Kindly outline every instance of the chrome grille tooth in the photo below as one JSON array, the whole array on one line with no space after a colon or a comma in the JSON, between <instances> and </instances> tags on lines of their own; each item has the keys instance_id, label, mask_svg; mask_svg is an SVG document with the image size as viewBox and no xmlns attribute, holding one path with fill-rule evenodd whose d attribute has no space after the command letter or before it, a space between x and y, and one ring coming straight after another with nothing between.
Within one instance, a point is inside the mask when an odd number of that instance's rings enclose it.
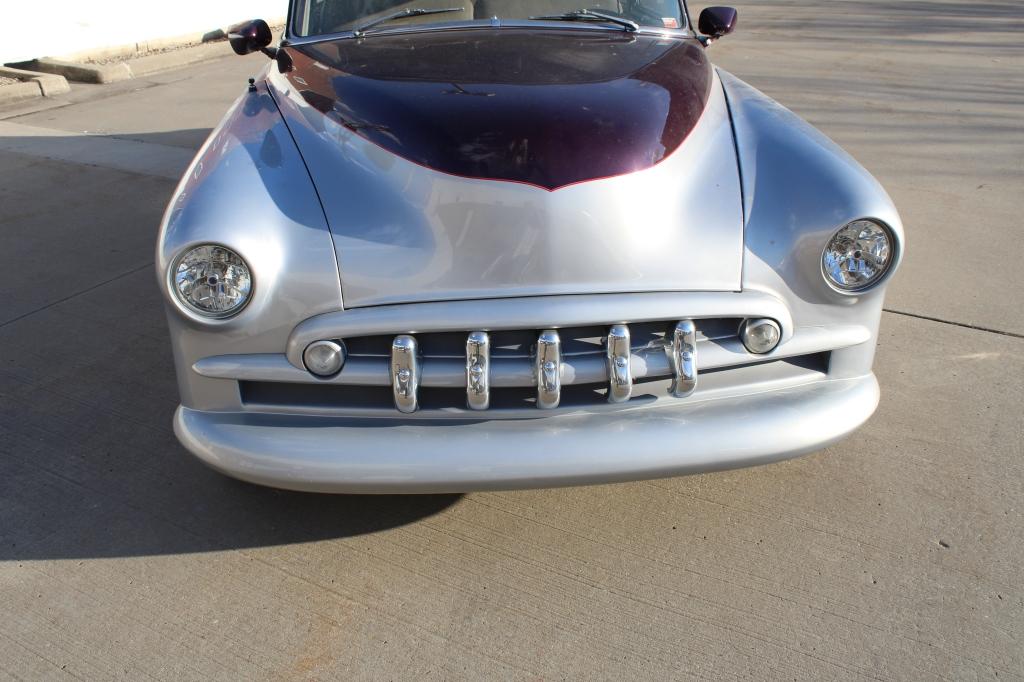
<instances>
[{"instance_id":1,"label":"chrome grille tooth","mask_svg":"<svg viewBox=\"0 0 1024 682\"><path fill-rule=\"evenodd\" d=\"M554 330L544 330L538 335L535 363L535 374L537 386L537 406L542 409L552 409L558 406L560 400L561 380L561 344L558 332Z\"/></svg>"},{"instance_id":2,"label":"chrome grille tooth","mask_svg":"<svg viewBox=\"0 0 1024 682\"><path fill-rule=\"evenodd\" d=\"M606 354L609 380L608 399L609 403L618 403L626 401L630 398L632 389L632 379L630 365L630 357L631 351L629 326L622 324L617 324L610 327L608 331L606 347Z\"/></svg>"},{"instance_id":3,"label":"chrome grille tooth","mask_svg":"<svg viewBox=\"0 0 1024 682\"><path fill-rule=\"evenodd\" d=\"M415 412L418 408L418 388L420 377L420 368L418 356L418 345L416 339L410 335L399 335L392 341L390 365L390 374L395 406L400 412L407 413Z\"/></svg>"},{"instance_id":4,"label":"chrome grille tooth","mask_svg":"<svg viewBox=\"0 0 1024 682\"><path fill-rule=\"evenodd\" d=\"M675 397L684 397L689 395L695 390L697 381L696 346L696 329L692 320L683 320L678 322L674 330L670 346L665 349L669 352L669 358L674 377L669 392Z\"/></svg>"},{"instance_id":5,"label":"chrome grille tooth","mask_svg":"<svg viewBox=\"0 0 1024 682\"><path fill-rule=\"evenodd\" d=\"M470 409L477 410L486 410L489 406L490 384L489 378L490 370L490 339L487 332L475 331L468 335L466 343L466 382L467 404Z\"/></svg>"}]
</instances>

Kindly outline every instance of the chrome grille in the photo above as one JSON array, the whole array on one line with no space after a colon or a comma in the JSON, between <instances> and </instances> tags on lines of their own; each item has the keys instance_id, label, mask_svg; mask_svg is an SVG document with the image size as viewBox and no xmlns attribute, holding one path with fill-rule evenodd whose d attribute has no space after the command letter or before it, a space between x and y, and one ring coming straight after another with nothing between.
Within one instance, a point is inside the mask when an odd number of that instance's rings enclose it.
<instances>
[{"instance_id":1,"label":"chrome grille","mask_svg":"<svg viewBox=\"0 0 1024 682\"><path fill-rule=\"evenodd\" d=\"M417 411L421 403L427 407L456 407L476 411L491 409L492 397L501 405L531 403L539 409L556 409L567 395L571 404L629 402L635 380L665 378L672 380L668 392L677 398L692 394L697 382L697 343L726 338L735 339L740 318L710 318L561 328L557 329L411 333L335 339L346 345L347 361L336 383L367 387L389 384L395 409L405 414Z\"/></svg>"}]
</instances>

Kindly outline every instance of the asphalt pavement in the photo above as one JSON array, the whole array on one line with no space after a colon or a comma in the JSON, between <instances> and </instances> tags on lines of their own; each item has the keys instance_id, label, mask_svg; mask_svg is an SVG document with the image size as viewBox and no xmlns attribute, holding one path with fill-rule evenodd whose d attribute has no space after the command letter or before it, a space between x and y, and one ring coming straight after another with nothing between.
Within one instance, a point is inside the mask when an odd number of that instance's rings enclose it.
<instances>
[{"instance_id":1,"label":"asphalt pavement","mask_svg":"<svg viewBox=\"0 0 1024 682\"><path fill-rule=\"evenodd\" d=\"M902 211L909 254L888 295L876 363L883 401L871 422L838 446L789 462L732 472L608 486L439 496L326 496L276 491L233 481L203 467L177 444L170 427L177 398L170 348L152 262L157 224L182 168L265 57L228 58L108 86L76 85L68 95L0 109L0 678L316 679L517 678L1021 679L1024 675L1024 295L1020 218L1024 210L1024 8L1015 0L979 2L794 0L740 5L739 31L711 47L713 60L794 110L841 144L879 178Z\"/></svg>"}]
</instances>

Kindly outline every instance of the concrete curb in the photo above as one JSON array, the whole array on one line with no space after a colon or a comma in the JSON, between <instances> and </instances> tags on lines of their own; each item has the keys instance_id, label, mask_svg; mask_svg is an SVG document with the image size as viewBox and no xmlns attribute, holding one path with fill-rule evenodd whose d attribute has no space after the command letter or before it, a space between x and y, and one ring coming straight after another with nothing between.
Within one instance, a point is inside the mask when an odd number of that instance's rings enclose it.
<instances>
[{"instance_id":1,"label":"concrete curb","mask_svg":"<svg viewBox=\"0 0 1024 682\"><path fill-rule=\"evenodd\" d=\"M126 80L132 78L132 72L125 63L108 64L89 64L64 61L47 57L20 63L17 66L32 70L53 74L58 74L71 81L100 84L111 83Z\"/></svg>"},{"instance_id":2,"label":"concrete curb","mask_svg":"<svg viewBox=\"0 0 1024 682\"><path fill-rule=\"evenodd\" d=\"M0 76L18 79L19 83L0 87L0 104L33 97L45 96L47 97L68 92L70 87L67 81L63 76L2 66L0 66Z\"/></svg>"},{"instance_id":3,"label":"concrete curb","mask_svg":"<svg viewBox=\"0 0 1024 682\"><path fill-rule=\"evenodd\" d=\"M37 82L24 81L16 83L0 86L0 104L4 104L21 100L43 96L40 86Z\"/></svg>"},{"instance_id":4,"label":"concrete curb","mask_svg":"<svg viewBox=\"0 0 1024 682\"><path fill-rule=\"evenodd\" d=\"M234 54L223 30L218 29L200 35L135 44L137 50L163 50L167 51L140 55L129 48L108 48L97 50L92 53L79 53L69 59L46 57L16 63L11 66L60 77L67 92L67 81L101 84L118 82ZM99 59L110 59L112 54L122 57L124 61L102 64L76 60ZM272 29L275 33L283 30L284 24L283 19L279 24L273 24Z\"/></svg>"}]
</instances>

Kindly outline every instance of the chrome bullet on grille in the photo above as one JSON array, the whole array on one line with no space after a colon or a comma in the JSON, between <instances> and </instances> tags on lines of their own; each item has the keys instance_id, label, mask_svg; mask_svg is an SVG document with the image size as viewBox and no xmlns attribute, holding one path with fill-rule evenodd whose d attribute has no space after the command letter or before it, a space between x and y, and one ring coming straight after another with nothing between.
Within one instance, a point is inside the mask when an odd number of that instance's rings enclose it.
<instances>
[{"instance_id":1,"label":"chrome bullet on grille","mask_svg":"<svg viewBox=\"0 0 1024 682\"><path fill-rule=\"evenodd\" d=\"M537 407L544 409L552 409L558 406L560 401L561 379L561 347L559 333L554 330L544 330L538 336L535 364L535 371L537 387Z\"/></svg>"},{"instance_id":2,"label":"chrome bullet on grille","mask_svg":"<svg viewBox=\"0 0 1024 682\"><path fill-rule=\"evenodd\" d=\"M630 365L630 333L627 325L618 324L610 327L607 338L606 355L609 379L608 402L617 403L627 401L630 397L632 389L632 379Z\"/></svg>"},{"instance_id":3,"label":"chrome bullet on grille","mask_svg":"<svg viewBox=\"0 0 1024 682\"><path fill-rule=\"evenodd\" d=\"M418 346L416 339L409 335L399 335L393 341L391 350L390 371L395 407L402 413L414 413L418 407L418 387L420 376L419 360L417 356Z\"/></svg>"},{"instance_id":4,"label":"chrome bullet on grille","mask_svg":"<svg viewBox=\"0 0 1024 682\"><path fill-rule=\"evenodd\" d=\"M466 343L466 380L467 402L470 409L477 410L486 410L489 406L490 389L489 384L490 339L488 333L481 331L474 331L468 335Z\"/></svg>"},{"instance_id":5,"label":"chrome bullet on grille","mask_svg":"<svg viewBox=\"0 0 1024 682\"><path fill-rule=\"evenodd\" d=\"M694 323L690 320L683 320L678 322L674 330L669 351L669 358L673 373L673 381L669 392L675 397L684 397L689 395L695 390L697 381L696 348L696 331Z\"/></svg>"}]
</instances>

